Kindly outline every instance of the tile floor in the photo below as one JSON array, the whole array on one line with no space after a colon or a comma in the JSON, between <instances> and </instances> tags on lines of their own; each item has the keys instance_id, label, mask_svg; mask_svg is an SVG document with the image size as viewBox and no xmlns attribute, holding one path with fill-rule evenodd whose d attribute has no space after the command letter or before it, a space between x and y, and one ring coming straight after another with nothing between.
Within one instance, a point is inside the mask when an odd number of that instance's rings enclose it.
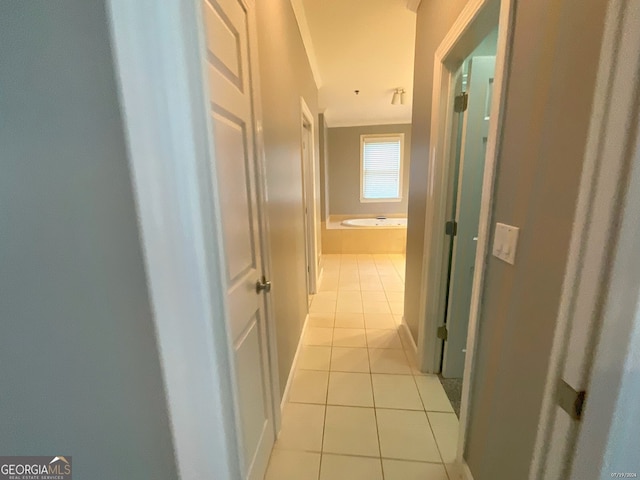
<instances>
[{"instance_id":1,"label":"tile floor","mask_svg":"<svg viewBox=\"0 0 640 480\"><path fill-rule=\"evenodd\" d=\"M403 314L404 255L326 255L324 259L324 270L318 294L312 299L309 319L288 400L283 413L281 432L271 457L265 480L454 480L453 467L457 446L458 420L438 378L417 372L413 351L398 329Z\"/></svg>"}]
</instances>

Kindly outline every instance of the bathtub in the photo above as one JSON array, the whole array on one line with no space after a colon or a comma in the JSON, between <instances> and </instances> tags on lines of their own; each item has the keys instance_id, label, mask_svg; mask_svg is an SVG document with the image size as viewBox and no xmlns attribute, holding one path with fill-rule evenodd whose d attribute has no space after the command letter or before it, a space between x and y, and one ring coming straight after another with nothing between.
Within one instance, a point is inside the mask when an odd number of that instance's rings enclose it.
<instances>
[{"instance_id":1,"label":"bathtub","mask_svg":"<svg viewBox=\"0 0 640 480\"><path fill-rule=\"evenodd\" d=\"M342 221L341 224L346 227L363 228L407 228L407 218L396 218L378 217L376 218L361 218L347 219Z\"/></svg>"},{"instance_id":2,"label":"bathtub","mask_svg":"<svg viewBox=\"0 0 640 480\"><path fill-rule=\"evenodd\" d=\"M327 254L388 254L405 253L406 243L407 221L406 217L381 216L377 218L365 218L354 215L331 215L327 220L321 223L322 233L322 253Z\"/></svg>"}]
</instances>

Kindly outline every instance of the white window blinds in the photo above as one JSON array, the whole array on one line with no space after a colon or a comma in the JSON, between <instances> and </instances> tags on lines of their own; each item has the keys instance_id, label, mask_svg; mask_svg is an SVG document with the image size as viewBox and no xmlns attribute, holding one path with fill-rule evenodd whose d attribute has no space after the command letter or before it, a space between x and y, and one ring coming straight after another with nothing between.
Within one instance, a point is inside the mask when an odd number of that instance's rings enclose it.
<instances>
[{"instance_id":1,"label":"white window blinds","mask_svg":"<svg viewBox=\"0 0 640 480\"><path fill-rule=\"evenodd\" d=\"M382 137L370 136L363 136L361 140L362 150L361 154L362 176L362 186L361 199L365 201L396 201L401 199L401 186L402 136L396 135Z\"/></svg>"}]
</instances>

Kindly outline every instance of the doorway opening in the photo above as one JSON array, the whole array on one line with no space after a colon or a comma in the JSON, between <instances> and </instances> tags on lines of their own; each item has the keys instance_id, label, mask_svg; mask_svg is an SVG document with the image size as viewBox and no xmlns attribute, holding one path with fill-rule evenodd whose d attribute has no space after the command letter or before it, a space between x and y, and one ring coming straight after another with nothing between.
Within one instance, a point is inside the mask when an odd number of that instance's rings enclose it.
<instances>
[{"instance_id":1,"label":"doorway opening","mask_svg":"<svg viewBox=\"0 0 640 480\"><path fill-rule=\"evenodd\" d=\"M328 144L325 160L326 196L329 201L328 211L322 222L322 250L325 259L340 258L347 263L365 264L368 272L359 278L364 291L383 291L383 285L381 278L392 283L403 283L402 287L394 288L394 293L404 293L405 258L407 234L408 194L410 169L411 123L393 124L380 123L375 125L333 126L326 127ZM393 296L393 305L384 312L398 316L399 323L404 312L404 297ZM332 282L329 270L325 270L323 281L329 289ZM394 95L383 97L390 109L396 107L391 102ZM390 266L402 263L399 274ZM380 270L375 268L380 262Z\"/></svg>"},{"instance_id":2,"label":"doorway opening","mask_svg":"<svg viewBox=\"0 0 640 480\"><path fill-rule=\"evenodd\" d=\"M449 158L451 164L448 194L448 212L449 218L445 232L448 237L447 251L445 309L442 326L438 330L441 347L440 371L445 389L457 413L459 414L466 352L466 345L476 257L486 151L491 115L491 104L495 73L495 57L497 50L497 26L465 59L455 75L453 81L453 113L451 120L451 137L452 146Z\"/></svg>"},{"instance_id":3,"label":"doorway opening","mask_svg":"<svg viewBox=\"0 0 640 480\"><path fill-rule=\"evenodd\" d=\"M429 161L429 171L433 179L433 188L427 205L422 283L418 345L419 364L422 371L439 374L446 392L459 415L459 426L457 458L462 466L470 397L470 387L485 262L490 238L490 210L498 151L507 72L506 68L513 27L513 0L487 0L469 3L441 43L435 54L431 127L432 154Z\"/></svg>"},{"instance_id":4,"label":"doorway opening","mask_svg":"<svg viewBox=\"0 0 640 480\"><path fill-rule=\"evenodd\" d=\"M304 99L300 98L301 110L301 162L302 178L303 218L305 237L306 284L309 303L313 300L311 296L317 292L317 283L320 272L320 236L319 220L319 170L315 153L315 122L314 117Z\"/></svg>"},{"instance_id":5,"label":"doorway opening","mask_svg":"<svg viewBox=\"0 0 640 480\"><path fill-rule=\"evenodd\" d=\"M390 277L393 284L404 283L404 265L399 275L394 266L398 261L405 262L411 143L414 59L417 3L410 9L406 3L383 0L344 2L340 0L321 2L294 0L292 4L300 33L318 89L318 109L321 113L319 121L323 208L321 223L323 270L319 295L329 291L339 283L335 270L327 267L343 260L347 267L351 264L357 268L351 279L361 284L364 292L383 292L381 300L387 301L381 278ZM387 306L384 313L401 321L403 310L403 291L394 291L393 302ZM343 272L343 285L351 284L346 267ZM359 264L369 271L359 277ZM376 269L376 260L382 262L380 271ZM380 276L380 272L393 274Z\"/></svg>"}]
</instances>

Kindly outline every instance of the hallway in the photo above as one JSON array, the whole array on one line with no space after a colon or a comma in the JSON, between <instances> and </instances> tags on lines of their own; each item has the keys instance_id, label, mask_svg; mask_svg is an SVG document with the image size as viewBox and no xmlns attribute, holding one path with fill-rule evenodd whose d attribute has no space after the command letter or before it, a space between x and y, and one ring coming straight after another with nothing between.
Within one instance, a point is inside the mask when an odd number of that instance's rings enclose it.
<instances>
[{"instance_id":1,"label":"hallway","mask_svg":"<svg viewBox=\"0 0 640 480\"><path fill-rule=\"evenodd\" d=\"M437 377L419 373L416 367L413 348L401 333L404 281L404 255L326 255L319 292L312 300L308 322L283 417L280 435L273 451L266 480L448 480L446 465L454 462L457 444L458 420Z\"/></svg>"}]
</instances>

